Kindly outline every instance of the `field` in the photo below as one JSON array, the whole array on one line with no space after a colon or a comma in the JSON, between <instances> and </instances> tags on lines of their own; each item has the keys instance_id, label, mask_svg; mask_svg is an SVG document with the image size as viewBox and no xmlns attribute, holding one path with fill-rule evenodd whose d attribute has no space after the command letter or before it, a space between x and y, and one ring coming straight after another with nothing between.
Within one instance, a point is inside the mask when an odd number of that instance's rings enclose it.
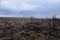
<instances>
[{"instance_id":1,"label":"field","mask_svg":"<svg viewBox=\"0 0 60 40\"><path fill-rule=\"evenodd\" d=\"M52 17L54 18L43 18L45 19L41 18L12 18L4 17L0 17L0 40L60 40L60 19L56 18Z\"/></svg>"}]
</instances>

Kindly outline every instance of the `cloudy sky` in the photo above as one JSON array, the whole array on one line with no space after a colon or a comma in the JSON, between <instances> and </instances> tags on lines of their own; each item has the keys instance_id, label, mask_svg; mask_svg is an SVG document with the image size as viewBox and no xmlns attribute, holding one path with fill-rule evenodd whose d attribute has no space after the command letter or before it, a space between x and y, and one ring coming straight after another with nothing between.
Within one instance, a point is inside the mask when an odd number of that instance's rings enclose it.
<instances>
[{"instance_id":1,"label":"cloudy sky","mask_svg":"<svg viewBox=\"0 0 60 40\"><path fill-rule=\"evenodd\" d=\"M31 17L31 16L39 18L41 17L45 18L46 17L51 17L55 15L60 18L60 0L0 0L0 17Z\"/></svg>"}]
</instances>

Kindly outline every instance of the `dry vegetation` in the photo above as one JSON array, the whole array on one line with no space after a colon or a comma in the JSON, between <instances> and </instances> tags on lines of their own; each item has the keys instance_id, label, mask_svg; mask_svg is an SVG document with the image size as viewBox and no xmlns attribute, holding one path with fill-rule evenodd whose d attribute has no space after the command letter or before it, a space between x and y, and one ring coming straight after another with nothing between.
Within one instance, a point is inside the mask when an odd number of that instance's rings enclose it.
<instances>
[{"instance_id":1,"label":"dry vegetation","mask_svg":"<svg viewBox=\"0 0 60 40\"><path fill-rule=\"evenodd\" d=\"M54 18L50 19L49 18L47 19L43 19L29 18L0 18L0 40L60 40L60 19L52 17Z\"/></svg>"}]
</instances>

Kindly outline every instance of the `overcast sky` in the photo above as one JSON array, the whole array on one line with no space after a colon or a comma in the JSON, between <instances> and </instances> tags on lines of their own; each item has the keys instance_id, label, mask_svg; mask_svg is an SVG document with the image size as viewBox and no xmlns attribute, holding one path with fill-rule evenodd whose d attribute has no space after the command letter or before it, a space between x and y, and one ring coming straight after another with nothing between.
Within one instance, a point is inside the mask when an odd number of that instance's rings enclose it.
<instances>
[{"instance_id":1,"label":"overcast sky","mask_svg":"<svg viewBox=\"0 0 60 40\"><path fill-rule=\"evenodd\" d=\"M40 18L41 17L51 17L55 15L60 18L60 0L0 0L0 16L3 17L31 17L31 16Z\"/></svg>"}]
</instances>

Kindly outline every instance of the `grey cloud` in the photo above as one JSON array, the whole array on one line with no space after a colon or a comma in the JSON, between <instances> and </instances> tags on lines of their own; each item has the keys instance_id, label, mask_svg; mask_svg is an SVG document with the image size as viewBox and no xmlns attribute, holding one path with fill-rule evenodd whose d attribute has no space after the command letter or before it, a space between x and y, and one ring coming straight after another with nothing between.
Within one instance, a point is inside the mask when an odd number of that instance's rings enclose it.
<instances>
[{"instance_id":1,"label":"grey cloud","mask_svg":"<svg viewBox=\"0 0 60 40\"><path fill-rule=\"evenodd\" d=\"M26 0L26 2L25 3L34 7L33 9L35 10L28 10L24 9L26 10L22 10L19 9L21 5L22 6L21 4L20 6L18 5L22 3L18 3L18 1L17 1L15 6L17 6L15 7L19 6L17 10L16 9L12 9L18 13L13 13L12 11L12 15L17 14L17 17L20 13L21 16L28 16L41 17L47 17L45 16L50 17L51 17L55 15L56 14L59 18L60 16L59 17L60 13L60 0ZM23 9L25 7L21 8ZM9 10L11 10L10 8ZM15 0L15 1L16 1L17 0ZM29 7L29 6L28 5L28 7Z\"/></svg>"}]
</instances>

